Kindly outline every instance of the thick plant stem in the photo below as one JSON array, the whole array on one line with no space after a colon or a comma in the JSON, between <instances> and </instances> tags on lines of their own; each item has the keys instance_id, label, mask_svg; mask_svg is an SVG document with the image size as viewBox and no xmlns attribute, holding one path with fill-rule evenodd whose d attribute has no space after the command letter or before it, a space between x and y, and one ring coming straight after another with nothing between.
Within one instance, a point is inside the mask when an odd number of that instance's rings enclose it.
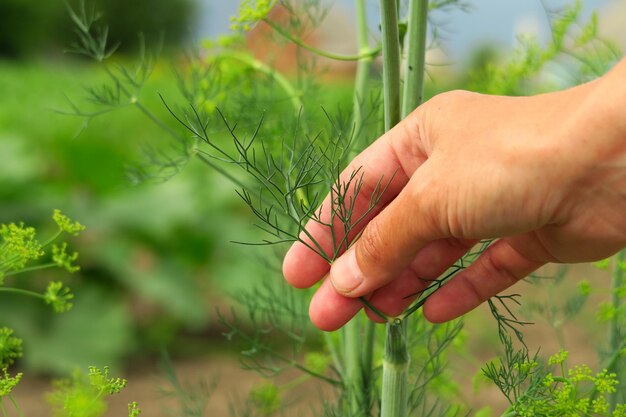
<instances>
[{"instance_id":1,"label":"thick plant stem","mask_svg":"<svg viewBox=\"0 0 626 417\"><path fill-rule=\"evenodd\" d=\"M401 319L387 323L383 368L383 374L381 398L381 417L406 417L408 396L408 383L407 379L409 358L406 346L405 327ZM380 0L382 40L383 50L383 86L384 108L384 123L385 131L389 130L399 122L401 117L400 98L400 51L398 27L398 4L396 0Z\"/></svg>"},{"instance_id":2,"label":"thick plant stem","mask_svg":"<svg viewBox=\"0 0 626 417\"><path fill-rule=\"evenodd\" d=\"M408 385L407 379L409 363L409 357L406 344L406 326L404 322L397 320L386 324L386 336L384 357L383 364L383 373L381 403L381 417L407 417Z\"/></svg>"},{"instance_id":3,"label":"thick plant stem","mask_svg":"<svg viewBox=\"0 0 626 417\"><path fill-rule=\"evenodd\" d=\"M343 382L348 391L349 407L351 417L363 417L370 416L369 401L367 401L368 395L368 388L365 379L365 375L362 358L363 353L361 317L356 316L344 326L345 346L344 358L346 365L346 375L347 381Z\"/></svg>"},{"instance_id":4,"label":"thick plant stem","mask_svg":"<svg viewBox=\"0 0 626 417\"><path fill-rule=\"evenodd\" d=\"M366 379L366 375L371 375L374 342L373 333L372 324L366 324L367 328L365 341L363 337L363 331L362 320L358 317L354 317L344 328L345 384L348 389L348 396L350 415L356 417L371 416L370 403L370 385ZM367 84L372 62L372 56L367 54L370 49L368 38L368 25L365 4L365 0L356 0L357 36L357 45L359 53L355 81L353 101L353 118L354 134L356 138L360 138L363 130L364 117L363 112L363 106L367 92ZM355 143L360 144L359 139ZM355 157L352 153L349 157Z\"/></svg>"},{"instance_id":5,"label":"thick plant stem","mask_svg":"<svg viewBox=\"0 0 626 417\"><path fill-rule=\"evenodd\" d=\"M353 121L355 138L361 138L363 130L364 116L364 108L367 95L368 79L372 64L372 56L364 56L358 60L355 79L353 102ZM357 43L359 54L369 50L368 31L368 25L365 4L365 0L356 0L357 34ZM355 143L362 144L358 139Z\"/></svg>"},{"instance_id":6,"label":"thick plant stem","mask_svg":"<svg viewBox=\"0 0 626 417\"><path fill-rule=\"evenodd\" d=\"M612 304L616 311L620 310L622 303L621 297L618 293L619 289L623 287L626 282L626 272L625 268L626 258L626 249L617 254L615 258L612 276ZM623 349L623 340L624 336L620 324L620 318L619 314L615 314L609 325L609 334L608 338L609 348L609 352L613 353ZM607 369L608 373L615 373L620 376L619 368L621 364L619 360L613 360L609 365ZM609 404L611 413L614 410L618 401L618 392L614 392L609 395Z\"/></svg>"},{"instance_id":7,"label":"thick plant stem","mask_svg":"<svg viewBox=\"0 0 626 417\"><path fill-rule=\"evenodd\" d=\"M402 112L402 117L405 117L423 102L424 74L427 31L428 0L410 0L409 6L408 27L407 37L405 49L406 53L406 58L404 78L404 88Z\"/></svg>"},{"instance_id":8,"label":"thick plant stem","mask_svg":"<svg viewBox=\"0 0 626 417\"><path fill-rule=\"evenodd\" d=\"M384 111L385 131L389 130L400 121L400 54L398 24L398 15L397 2L394 0L380 0L382 38L383 50L383 85Z\"/></svg>"}]
</instances>

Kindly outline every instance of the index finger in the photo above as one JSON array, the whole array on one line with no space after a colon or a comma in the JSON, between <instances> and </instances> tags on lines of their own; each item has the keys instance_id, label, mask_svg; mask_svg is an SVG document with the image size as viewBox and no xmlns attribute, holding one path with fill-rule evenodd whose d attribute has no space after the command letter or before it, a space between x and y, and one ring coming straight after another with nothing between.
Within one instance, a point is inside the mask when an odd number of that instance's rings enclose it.
<instances>
[{"instance_id":1,"label":"index finger","mask_svg":"<svg viewBox=\"0 0 626 417\"><path fill-rule=\"evenodd\" d=\"M299 234L300 241L294 243L285 256L283 263L283 273L287 281L295 287L303 288L312 286L328 273L330 266L326 259L315 251L322 250L327 259L333 259L344 251L363 228L382 208L397 196L407 183L411 175L426 160L426 154L418 139L417 126L409 116L381 137L355 158L339 176L336 189L325 198L318 212L319 218L309 220L304 231ZM338 213L346 212L347 207L350 226L346 228ZM372 201L377 202L372 208ZM376 194L384 190L380 196Z\"/></svg>"}]
</instances>

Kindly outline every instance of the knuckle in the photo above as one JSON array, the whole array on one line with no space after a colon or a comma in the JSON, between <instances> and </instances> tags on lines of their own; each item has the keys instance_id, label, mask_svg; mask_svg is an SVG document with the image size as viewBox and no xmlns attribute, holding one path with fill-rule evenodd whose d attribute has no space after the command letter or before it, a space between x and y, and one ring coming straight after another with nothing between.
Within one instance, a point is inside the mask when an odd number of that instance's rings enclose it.
<instances>
[{"instance_id":1,"label":"knuckle","mask_svg":"<svg viewBox=\"0 0 626 417\"><path fill-rule=\"evenodd\" d=\"M422 126L422 133L426 138L434 124L445 124L449 123L449 118L467 108L468 103L476 99L481 96L480 94L464 90L454 90L442 93L433 97L415 110L413 116L419 125ZM442 115L447 116L442 118Z\"/></svg>"},{"instance_id":2,"label":"knuckle","mask_svg":"<svg viewBox=\"0 0 626 417\"><path fill-rule=\"evenodd\" d=\"M384 235L379 223L374 220L365 228L358 242L356 249L357 258L362 268L365 267L368 271L371 270L384 261L383 253L381 249L385 247Z\"/></svg>"},{"instance_id":3,"label":"knuckle","mask_svg":"<svg viewBox=\"0 0 626 417\"><path fill-rule=\"evenodd\" d=\"M465 239L461 238L451 237L448 242L450 246L454 249L463 250L468 250L472 248L475 244L475 241L470 239Z\"/></svg>"},{"instance_id":4,"label":"knuckle","mask_svg":"<svg viewBox=\"0 0 626 417\"><path fill-rule=\"evenodd\" d=\"M511 286L522 278L515 275L509 267L498 259L497 257L493 255L492 251L487 250L487 252L483 253L479 258L483 263L484 269L488 272L488 276L490 276L495 279L502 280L506 281L506 287ZM482 300L483 302L486 298ZM489 295L487 298L491 296Z\"/></svg>"},{"instance_id":5,"label":"knuckle","mask_svg":"<svg viewBox=\"0 0 626 417\"><path fill-rule=\"evenodd\" d=\"M434 109L439 109L446 108L457 103L476 97L478 93L458 89L441 93L433 97L425 103L427 107L430 107Z\"/></svg>"},{"instance_id":6,"label":"knuckle","mask_svg":"<svg viewBox=\"0 0 626 417\"><path fill-rule=\"evenodd\" d=\"M486 293L482 289L482 287L475 282L470 280L464 280L464 288L465 286L464 292L466 293L466 297L471 300L473 305L477 305L481 304L491 298L491 295Z\"/></svg>"}]
</instances>

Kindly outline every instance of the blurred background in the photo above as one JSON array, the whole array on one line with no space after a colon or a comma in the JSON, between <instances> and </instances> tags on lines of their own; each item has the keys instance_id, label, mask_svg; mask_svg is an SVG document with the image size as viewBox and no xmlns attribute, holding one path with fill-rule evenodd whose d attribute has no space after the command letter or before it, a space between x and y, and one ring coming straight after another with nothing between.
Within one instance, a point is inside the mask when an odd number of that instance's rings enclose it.
<instances>
[{"instance_id":1,"label":"blurred background","mask_svg":"<svg viewBox=\"0 0 626 417\"><path fill-rule=\"evenodd\" d=\"M253 379L238 369L236 354L224 341L216 317L216 309L229 309L229 295L249 286L258 276L258 262L248 249L229 242L255 240L248 213L228 182L200 163L190 162L174 177L162 183L133 184L126 173L144 157L142 145L163 141L163 132L135 108L122 109L90 121L62 114L88 88L107 78L96 64L65 52L76 38L63 1L0 0L0 223L20 221L37 226L44 233L51 228L50 213L57 208L86 225L88 230L71 244L79 253L80 272L72 276L60 276L76 293L75 309L64 315L50 315L49 308L36 300L0 296L0 325L12 326L25 341L24 358L19 364L32 382L16 394L26 399L28 415L44 415L41 397L47 378L65 374L78 367L109 365L130 378L128 398L157 402L160 373L156 365L163 351L168 351L180 372L208 377L221 373L223 392L251 385ZM110 39L121 43L115 59L121 63L133 62L141 46L137 32L143 33L149 44L164 39L163 52L141 98L145 106L173 129L180 129L157 96L178 97L178 84L171 67L180 62L181 52L202 41L228 32L229 17L236 12L237 3L214 0L108 0L95 2L110 30ZM433 17L441 27L440 47L430 52L429 61L446 66L430 68L429 95L451 88L463 87L468 73L486 51L505 54L511 49L520 33L531 33L544 40L550 35L544 5L541 1L471 0L471 10L440 13ZM352 2L337 0L315 38L319 47L338 52L354 52L354 23ZM584 2L583 17L599 9L601 33L626 48L626 3L618 0L589 0ZM338 67L327 82L346 87L332 90L325 102L349 105L352 68ZM376 2L371 1L371 32L377 33ZM123 412L127 397L111 409L110 416ZM33 280L56 278L53 271ZM220 405L212 415L220 415L227 405ZM556 8L565 1L545 1Z\"/></svg>"}]
</instances>

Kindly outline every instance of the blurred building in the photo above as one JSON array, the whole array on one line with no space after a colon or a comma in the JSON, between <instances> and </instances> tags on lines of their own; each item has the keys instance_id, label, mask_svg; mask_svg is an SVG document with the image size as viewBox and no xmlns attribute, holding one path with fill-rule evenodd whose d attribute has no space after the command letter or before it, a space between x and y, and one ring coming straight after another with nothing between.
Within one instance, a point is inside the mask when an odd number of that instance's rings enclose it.
<instances>
[{"instance_id":1,"label":"blurred building","mask_svg":"<svg viewBox=\"0 0 626 417\"><path fill-rule=\"evenodd\" d=\"M257 58L269 63L282 72L294 74L301 62L300 57L315 57L316 64L326 77L333 78L353 77L356 66L355 61L340 61L317 56L296 45L277 33L267 24L261 22L247 34L247 41L249 48ZM317 27L304 31L304 36L294 32L294 36L299 37L307 44L324 51L342 55L355 55L357 51L354 17L350 15L349 11L341 7L333 7ZM287 11L281 7L277 7L270 13L270 20L278 22L286 21L289 19ZM275 38L278 42L269 40Z\"/></svg>"},{"instance_id":2,"label":"blurred building","mask_svg":"<svg viewBox=\"0 0 626 417\"><path fill-rule=\"evenodd\" d=\"M622 52L626 52L626 3L622 0L614 0L607 3L600 11L600 20L599 29L602 35L608 39L616 42L622 51Z\"/></svg>"}]
</instances>

